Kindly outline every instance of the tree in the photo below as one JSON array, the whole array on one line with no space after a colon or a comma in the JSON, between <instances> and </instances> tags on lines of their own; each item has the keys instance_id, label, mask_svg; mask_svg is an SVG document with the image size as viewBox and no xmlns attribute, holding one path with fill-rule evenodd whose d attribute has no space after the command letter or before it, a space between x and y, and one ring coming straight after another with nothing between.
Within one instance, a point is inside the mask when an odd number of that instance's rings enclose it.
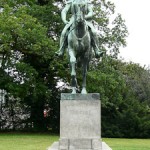
<instances>
[{"instance_id":1,"label":"tree","mask_svg":"<svg viewBox=\"0 0 150 150\"><path fill-rule=\"evenodd\" d=\"M127 91L129 96L127 97L126 102L127 103L129 104L128 109L124 110L125 114L126 114L124 119L127 121L126 124L127 125L131 124L130 125L130 130L128 126L126 133L124 134L129 137L149 137L150 129L148 126L150 124L149 117L150 119L149 103L150 99L149 95L150 87L150 83L149 79L150 75L148 69L144 68L146 67L142 67L138 64L135 64L131 62L127 64L125 64L122 68L122 72L126 81L126 84L128 91ZM124 127L126 127L125 124ZM130 114L130 119L129 117Z\"/></svg>"},{"instance_id":2,"label":"tree","mask_svg":"<svg viewBox=\"0 0 150 150\"><path fill-rule=\"evenodd\" d=\"M2 0L0 4L3 10L0 14L0 52L3 56L2 63L0 70L1 73L0 88L5 90L16 98L20 98L21 102L30 107L31 116L29 121L34 123L34 129L38 130L40 129L44 130L47 129L47 122L51 122L51 126L58 131L59 127L59 96L60 90L56 88L57 82L61 79L65 82L69 81L70 75L67 61L59 60L55 58L54 53L58 47L58 37L63 27L60 16L60 7L57 7L56 3L62 5L62 2L56 1L38 0L40 1L32 0L28 0L25 2L22 0L11 1L11 0L6 1ZM99 25L96 27L100 29L99 39L101 48L107 51L109 48L111 56L117 58L120 46L126 46L125 38L127 35L127 30L123 20L120 15L117 16L112 25L110 25L109 20L110 16L114 14L114 5L104 0L100 2L95 0L96 5L95 12L97 12L95 19ZM117 87L121 81L121 86L125 85L116 71L110 66L103 63L103 67L108 66L104 71L111 71L112 75L106 75L102 72L102 78L106 78L110 86L105 90L112 96L113 92L110 90L117 91L116 95L120 95L119 93L122 89L117 89ZM114 109L115 98L112 99L112 102L109 102L107 97L103 88L99 88L100 92L104 95L104 101L103 105L107 108L110 104L112 109ZM52 108L49 117L45 119L43 116L43 111L45 107ZM90 74L91 81L95 81L97 79L95 76L96 72ZM90 86L91 92L94 91L94 87ZM118 101L122 100L121 96L118 97ZM98 82L103 82L103 80L98 80ZM94 62L97 63L98 59Z\"/></svg>"},{"instance_id":3,"label":"tree","mask_svg":"<svg viewBox=\"0 0 150 150\"><path fill-rule=\"evenodd\" d=\"M121 14L116 14L115 11L115 5L109 1L103 0L99 1L95 0L94 3L95 13L95 17L94 19L96 22L95 26L98 28L99 38L100 45L99 45L102 50L106 51L107 54L114 58L117 58L119 53L119 48L122 46L126 46L126 37L128 36L128 32L127 28L125 24L125 20L122 19Z\"/></svg>"},{"instance_id":4,"label":"tree","mask_svg":"<svg viewBox=\"0 0 150 150\"><path fill-rule=\"evenodd\" d=\"M51 67L53 56L54 50L56 49L56 45L53 38L48 37L48 28L40 23L36 18L31 15L32 11L30 7L38 5L33 3L35 1L28 1L25 3L22 1L16 1L14 2L10 1L6 4L2 1L0 6L3 6L3 10L0 15L1 15L0 20L0 51L3 56L1 69L2 77L0 83L0 88L6 90L10 94L17 98L19 97L26 104L31 107L31 121L34 122L34 127L40 129L44 128L43 125L44 118L43 117L43 112L44 106L46 102L51 95L52 90L49 90L55 88L56 82L54 79L55 73L52 66Z\"/></svg>"}]
</instances>

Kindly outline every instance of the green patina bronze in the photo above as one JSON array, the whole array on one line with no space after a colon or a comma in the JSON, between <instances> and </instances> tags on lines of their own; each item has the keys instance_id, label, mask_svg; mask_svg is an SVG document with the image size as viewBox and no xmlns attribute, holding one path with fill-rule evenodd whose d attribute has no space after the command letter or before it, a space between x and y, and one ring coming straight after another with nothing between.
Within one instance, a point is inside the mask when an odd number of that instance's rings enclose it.
<instances>
[{"instance_id":1,"label":"green patina bronze","mask_svg":"<svg viewBox=\"0 0 150 150\"><path fill-rule=\"evenodd\" d=\"M69 55L70 60L71 70L72 84L71 82L72 90L72 94L76 94L76 90L77 84L75 67L80 65L83 69L83 76L82 89L81 93L83 94L87 94L86 87L86 75L89 64L92 54L92 49L93 49L95 53L95 57L99 57L102 56L103 52L99 50L98 45L99 45L96 31L92 23L93 12L91 3L87 0L70 0L68 1L67 1L65 6L61 13L61 17L63 22L64 22L65 26L62 32L60 40L60 47L58 51L55 53L59 56L63 56L64 52L66 48ZM68 11L71 11L72 16L68 22L66 18Z\"/></svg>"}]
</instances>

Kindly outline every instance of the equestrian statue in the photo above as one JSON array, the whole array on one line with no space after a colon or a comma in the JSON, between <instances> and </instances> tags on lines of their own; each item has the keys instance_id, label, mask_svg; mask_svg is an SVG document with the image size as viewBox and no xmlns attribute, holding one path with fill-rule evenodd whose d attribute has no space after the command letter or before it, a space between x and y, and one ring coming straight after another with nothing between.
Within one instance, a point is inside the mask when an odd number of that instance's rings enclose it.
<instances>
[{"instance_id":1,"label":"equestrian statue","mask_svg":"<svg viewBox=\"0 0 150 150\"><path fill-rule=\"evenodd\" d=\"M63 22L64 22L65 26L61 34L60 41L60 47L58 51L55 53L59 56L63 56L66 48L69 55L70 64L71 68L71 78L72 94L76 94L77 90L76 68L76 66L80 66L82 69L83 78L82 81L82 87L81 94L87 94L86 85L86 76L89 65L92 55L92 50L94 51L96 59L102 56L104 51L100 51L99 46L98 48L99 43L97 33L92 23L93 12L91 3L87 0L70 0L65 2L67 3L61 13L61 17ZM69 11L71 12L72 16L69 21L66 20L66 16Z\"/></svg>"}]
</instances>

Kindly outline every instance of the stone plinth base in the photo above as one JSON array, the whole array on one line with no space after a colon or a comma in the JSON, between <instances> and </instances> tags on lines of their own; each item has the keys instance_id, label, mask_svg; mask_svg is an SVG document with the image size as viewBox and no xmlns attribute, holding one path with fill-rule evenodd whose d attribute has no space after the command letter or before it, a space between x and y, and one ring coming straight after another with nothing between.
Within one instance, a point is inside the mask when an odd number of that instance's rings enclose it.
<instances>
[{"instance_id":1,"label":"stone plinth base","mask_svg":"<svg viewBox=\"0 0 150 150\"><path fill-rule=\"evenodd\" d=\"M59 142L59 150L83 150L81 149L88 150L102 150L102 142L98 139L90 139L86 138L84 139L78 138L76 139L60 139Z\"/></svg>"},{"instance_id":2,"label":"stone plinth base","mask_svg":"<svg viewBox=\"0 0 150 150\"><path fill-rule=\"evenodd\" d=\"M101 111L99 94L95 93L91 94L75 94L63 93L62 95L61 93L60 110L60 135L59 146L59 150L79 150L83 149L88 150L101 150L102 144L100 140L101 136Z\"/></svg>"},{"instance_id":3,"label":"stone plinth base","mask_svg":"<svg viewBox=\"0 0 150 150\"><path fill-rule=\"evenodd\" d=\"M60 139L64 140L65 139L100 139L101 135L101 106L99 98L100 97L99 94L95 93L91 94L75 94L63 93L61 94L60 109Z\"/></svg>"},{"instance_id":4,"label":"stone plinth base","mask_svg":"<svg viewBox=\"0 0 150 150\"><path fill-rule=\"evenodd\" d=\"M47 148L47 150L59 150L59 142L54 142L51 147ZM102 142L102 150L113 150L104 142ZM79 150L92 150L90 149L76 149Z\"/></svg>"},{"instance_id":5,"label":"stone plinth base","mask_svg":"<svg viewBox=\"0 0 150 150\"><path fill-rule=\"evenodd\" d=\"M100 96L98 93L84 94L78 94L62 93L61 95L60 108L60 137L59 142L55 142L48 150L111 150L108 145L100 140L101 138L101 105Z\"/></svg>"}]
</instances>

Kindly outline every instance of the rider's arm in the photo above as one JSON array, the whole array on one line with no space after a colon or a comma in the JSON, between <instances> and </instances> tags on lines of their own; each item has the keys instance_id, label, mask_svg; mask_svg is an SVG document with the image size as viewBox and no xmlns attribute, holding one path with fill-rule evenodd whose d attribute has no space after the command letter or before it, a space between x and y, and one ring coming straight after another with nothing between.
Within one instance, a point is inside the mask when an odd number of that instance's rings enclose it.
<instances>
[{"instance_id":1,"label":"rider's arm","mask_svg":"<svg viewBox=\"0 0 150 150\"><path fill-rule=\"evenodd\" d=\"M68 12L71 6L70 2L69 4L68 2L62 11L61 14L62 21L66 24L69 22L66 20L67 11Z\"/></svg>"},{"instance_id":2,"label":"rider's arm","mask_svg":"<svg viewBox=\"0 0 150 150\"><path fill-rule=\"evenodd\" d=\"M85 15L85 19L92 19L93 15L94 15L92 7L89 3L88 5L88 13L89 14Z\"/></svg>"}]
</instances>

